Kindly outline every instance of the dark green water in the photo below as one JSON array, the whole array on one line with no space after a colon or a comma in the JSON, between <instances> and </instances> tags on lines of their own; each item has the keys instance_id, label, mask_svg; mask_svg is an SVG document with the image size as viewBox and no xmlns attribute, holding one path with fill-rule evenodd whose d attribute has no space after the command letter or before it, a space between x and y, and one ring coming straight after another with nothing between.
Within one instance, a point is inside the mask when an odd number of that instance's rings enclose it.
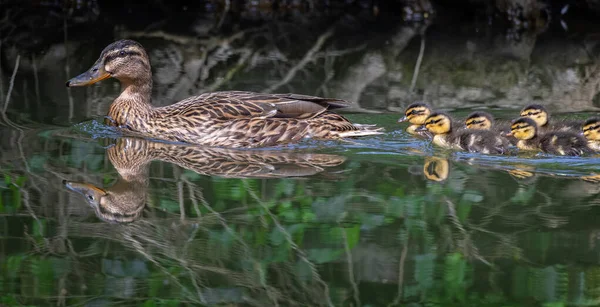
<instances>
[{"instance_id":1,"label":"dark green water","mask_svg":"<svg viewBox=\"0 0 600 307\"><path fill-rule=\"evenodd\" d=\"M442 23L427 30L427 45L415 84L411 85L421 41L417 29L403 25L360 31L339 27L317 51L314 59L294 69L326 28L315 24L302 28L286 23L233 39L231 33L213 36L230 40L232 46L201 36L168 37L149 29L145 35L115 27L115 36L137 38L147 47L154 67L154 105L164 105L202 91L231 89L282 92L341 97L358 102L355 109L382 111L347 115L354 122L376 124L387 129L385 135L342 142L308 142L287 147L247 151L232 151L161 143L124 137L99 123L119 90L117 83L108 80L89 88L65 89L64 81L90 67L103 47L116 38L78 39L50 43L33 52L24 47L2 45L1 105L4 109L0 136L0 306L26 305L31 306L188 306L205 305L248 306L591 306L600 304L600 196L600 184L588 176L600 173L600 157L569 158L530 154L494 156L443 151L404 132L405 126L396 123L399 111L415 99L423 99L462 118L474 107L490 107L500 118L511 119L526 102L543 102L560 118L585 118L596 113L599 78L595 56L597 35L563 31L557 24L550 27L550 34L523 32L523 39L515 42L476 23L451 35ZM64 181L94 184L114 195L109 209L98 210L84 196L65 187Z\"/></svg>"}]
</instances>

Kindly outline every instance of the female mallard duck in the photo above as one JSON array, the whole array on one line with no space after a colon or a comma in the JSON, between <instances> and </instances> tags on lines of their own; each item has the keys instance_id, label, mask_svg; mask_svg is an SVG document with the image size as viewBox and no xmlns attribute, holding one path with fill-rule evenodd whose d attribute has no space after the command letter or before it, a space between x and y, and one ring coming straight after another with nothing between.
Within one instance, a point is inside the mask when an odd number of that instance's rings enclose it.
<instances>
[{"instance_id":1,"label":"female mallard duck","mask_svg":"<svg viewBox=\"0 0 600 307\"><path fill-rule=\"evenodd\" d=\"M581 128L582 122L574 121L555 121L557 120L550 121L550 116L547 110L542 105L536 104L531 104L522 109L519 116L530 118L536 122L539 132L546 133L554 131L564 131L579 132Z\"/></svg>"},{"instance_id":2,"label":"female mallard duck","mask_svg":"<svg viewBox=\"0 0 600 307\"><path fill-rule=\"evenodd\" d=\"M439 112L434 112L426 120L423 126L416 130L427 130L433 134L433 143L441 147L446 148L462 150L472 152L488 153L497 154L502 154L506 151L508 144L507 140L488 130L472 130L468 129L458 130L454 130L451 117L447 114Z\"/></svg>"},{"instance_id":3,"label":"female mallard duck","mask_svg":"<svg viewBox=\"0 0 600 307\"><path fill-rule=\"evenodd\" d=\"M592 151L588 146L586 140L579 134L567 131L558 131L541 134L538 132L538 128L536 122L530 118L522 117L512 121L510 136L511 135L518 139L517 146L520 150L536 151L540 150L546 153L558 155L578 156Z\"/></svg>"},{"instance_id":4,"label":"female mallard duck","mask_svg":"<svg viewBox=\"0 0 600 307\"><path fill-rule=\"evenodd\" d=\"M111 104L108 114L108 123L149 137L170 141L214 146L235 147L262 147L296 142L304 138L333 139L381 134L381 130L369 125L353 124L342 116L328 110L348 106L347 101L293 94L264 94L238 91L207 93L189 98L165 107L155 107L151 105L152 74L149 59L143 47L137 42L130 40L119 40L106 47L90 70L68 81L67 86L86 86L111 77L120 81L122 92Z\"/></svg>"},{"instance_id":5,"label":"female mallard duck","mask_svg":"<svg viewBox=\"0 0 600 307\"><path fill-rule=\"evenodd\" d=\"M432 108L428 104L421 102L416 102L411 104L405 109L404 116L397 121L400 123L408 121L411 125L407 127L406 131L410 134L415 135L422 135L423 131L417 131L417 129L424 124L426 119L432 112Z\"/></svg>"},{"instance_id":6,"label":"female mallard duck","mask_svg":"<svg viewBox=\"0 0 600 307\"><path fill-rule=\"evenodd\" d=\"M310 176L323 172L328 168L338 166L346 160L343 156L324 154L301 153L277 150L272 151L260 150L247 150L194 146L156 142L135 138L119 138L115 145L107 149L107 157L118 173L119 177L111 187L101 188L89 183L64 181L66 187L85 196L86 200L95 211L96 215L103 221L121 223L132 222L140 217L146 204L149 181L149 163L155 160L165 161L200 174L230 178L277 178Z\"/></svg>"},{"instance_id":7,"label":"female mallard duck","mask_svg":"<svg viewBox=\"0 0 600 307\"><path fill-rule=\"evenodd\" d=\"M509 123L504 121L496 122L491 114L487 112L483 111L475 111L468 115L465 120L465 128L469 129L480 130L489 130L501 136L506 138L511 144L515 145L517 140L513 137L507 137L506 134L510 131L510 127Z\"/></svg>"},{"instance_id":8,"label":"female mallard duck","mask_svg":"<svg viewBox=\"0 0 600 307\"><path fill-rule=\"evenodd\" d=\"M588 143L588 147L596 152L600 152L600 118L595 117L589 119L585 121L582 127L583 133Z\"/></svg>"}]
</instances>

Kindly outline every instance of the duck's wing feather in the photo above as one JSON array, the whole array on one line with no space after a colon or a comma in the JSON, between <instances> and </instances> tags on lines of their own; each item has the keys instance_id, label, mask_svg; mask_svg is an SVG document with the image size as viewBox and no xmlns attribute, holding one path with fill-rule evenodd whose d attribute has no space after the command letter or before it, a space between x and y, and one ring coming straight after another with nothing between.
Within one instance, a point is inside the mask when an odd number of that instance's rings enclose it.
<instances>
[{"instance_id":1,"label":"duck's wing feather","mask_svg":"<svg viewBox=\"0 0 600 307\"><path fill-rule=\"evenodd\" d=\"M341 108L351 105L343 100L317 97L295 94L266 94L250 92L234 91L220 92L208 93L188 98L170 107L175 109L178 115L211 119L228 120L246 118L305 118L315 114L319 114L329 109Z\"/></svg>"}]
</instances>

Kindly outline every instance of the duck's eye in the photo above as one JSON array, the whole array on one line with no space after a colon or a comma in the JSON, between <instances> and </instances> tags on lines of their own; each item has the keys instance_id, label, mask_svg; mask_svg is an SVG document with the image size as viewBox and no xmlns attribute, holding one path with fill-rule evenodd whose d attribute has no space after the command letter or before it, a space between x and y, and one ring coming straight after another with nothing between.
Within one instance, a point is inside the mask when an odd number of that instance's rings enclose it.
<instances>
[{"instance_id":1,"label":"duck's eye","mask_svg":"<svg viewBox=\"0 0 600 307\"><path fill-rule=\"evenodd\" d=\"M87 195L88 200L93 201L94 200L94 196L92 195Z\"/></svg>"}]
</instances>

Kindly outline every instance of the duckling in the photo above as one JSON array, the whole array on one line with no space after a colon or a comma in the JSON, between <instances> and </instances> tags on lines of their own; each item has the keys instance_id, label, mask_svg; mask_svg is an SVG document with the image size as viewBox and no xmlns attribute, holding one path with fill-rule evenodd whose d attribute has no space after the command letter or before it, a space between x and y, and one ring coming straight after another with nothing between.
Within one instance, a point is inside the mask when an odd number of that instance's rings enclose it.
<instances>
[{"instance_id":1,"label":"duckling","mask_svg":"<svg viewBox=\"0 0 600 307\"><path fill-rule=\"evenodd\" d=\"M519 116L530 118L536 122L539 132L545 133L553 131L564 131L579 132L581 128L582 122L578 121L554 121L550 122L550 115L544 106L537 104L531 104L522 109Z\"/></svg>"},{"instance_id":2,"label":"duckling","mask_svg":"<svg viewBox=\"0 0 600 307\"><path fill-rule=\"evenodd\" d=\"M465 120L465 126L467 129L486 130L491 130L496 129L494 130L504 131L504 129L507 133L510 129L510 125L506 122L503 121L499 122L495 122L493 115L487 112L483 111L475 111L468 115Z\"/></svg>"},{"instance_id":3,"label":"duckling","mask_svg":"<svg viewBox=\"0 0 600 307\"><path fill-rule=\"evenodd\" d=\"M585 121L582 127L583 134L587 140L588 145L593 151L600 152L600 118L595 117L589 119Z\"/></svg>"},{"instance_id":4,"label":"duckling","mask_svg":"<svg viewBox=\"0 0 600 307\"><path fill-rule=\"evenodd\" d=\"M452 118L447 114L439 112L434 112L426 120L424 125L416 130L427 130L434 135L432 142L438 146L445 148L462 150L472 152L499 154L504 154L509 142L505 139L488 130L472 130L468 129L462 130L454 130Z\"/></svg>"},{"instance_id":5,"label":"duckling","mask_svg":"<svg viewBox=\"0 0 600 307\"><path fill-rule=\"evenodd\" d=\"M428 104L421 102L416 102L411 104L406 108L405 112L405 116L398 120L399 123L408 121L411 125L407 127L406 131L410 134L415 135L423 135L423 133L427 131L416 132L417 128L423 125L428 116L432 113L432 108Z\"/></svg>"},{"instance_id":6,"label":"duckling","mask_svg":"<svg viewBox=\"0 0 600 307\"><path fill-rule=\"evenodd\" d=\"M540 150L546 153L558 155L578 156L592 151L588 146L586 140L581 136L575 133L567 131L557 131L544 134L540 134L536 123L533 119L525 117L521 117L512 122L510 134L518 139L517 146L520 150L536 151Z\"/></svg>"},{"instance_id":7,"label":"duckling","mask_svg":"<svg viewBox=\"0 0 600 307\"><path fill-rule=\"evenodd\" d=\"M501 137L505 137L512 145L516 145L517 140L513 137L507 137L506 135L510 130L510 126L508 122L504 121L496 122L492 114L484 111L475 111L468 115L465 121L465 128L469 129L482 130L489 130L500 135Z\"/></svg>"}]
</instances>

